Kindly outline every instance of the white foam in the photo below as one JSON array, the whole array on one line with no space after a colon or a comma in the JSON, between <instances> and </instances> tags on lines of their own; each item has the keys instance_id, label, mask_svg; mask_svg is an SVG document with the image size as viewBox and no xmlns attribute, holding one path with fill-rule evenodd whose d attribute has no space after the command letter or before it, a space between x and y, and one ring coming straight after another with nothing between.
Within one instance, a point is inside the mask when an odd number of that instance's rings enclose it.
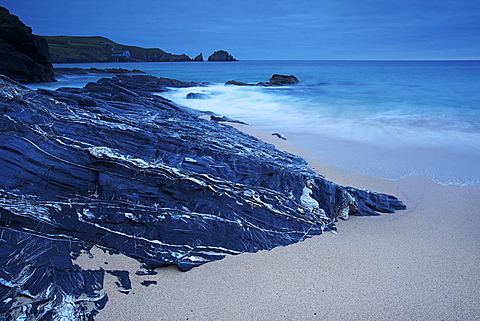
<instances>
[{"instance_id":1,"label":"white foam","mask_svg":"<svg viewBox=\"0 0 480 321\"><path fill-rule=\"evenodd\" d=\"M318 157L328 165L356 172L392 179L408 176L426 176L446 184L479 184L480 177L480 126L468 117L448 118L449 112L429 112L402 105L398 103L372 108L347 101L331 101L291 94L288 88L273 88L214 85L215 86L177 89L162 95L188 107L210 111L246 122L268 131L279 132L286 136L303 136L299 141L309 142L307 148L317 150ZM192 91L206 95L207 99L187 99L186 95Z\"/></svg>"}]
</instances>

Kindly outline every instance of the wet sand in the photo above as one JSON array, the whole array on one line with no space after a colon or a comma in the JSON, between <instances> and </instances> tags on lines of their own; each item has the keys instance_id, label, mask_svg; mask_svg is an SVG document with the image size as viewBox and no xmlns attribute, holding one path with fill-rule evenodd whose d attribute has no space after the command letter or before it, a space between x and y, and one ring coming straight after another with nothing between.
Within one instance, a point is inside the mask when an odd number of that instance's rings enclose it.
<instances>
[{"instance_id":1,"label":"wet sand","mask_svg":"<svg viewBox=\"0 0 480 321\"><path fill-rule=\"evenodd\" d=\"M296 244L258 253L233 256L197 267L188 272L180 272L174 267L157 269L158 275L138 276L133 273L140 268L139 263L122 255L109 255L100 250L93 251L94 259L84 255L77 261L82 267L129 270L133 288L128 295L119 292L112 276L106 275L106 288L109 298L106 307L97 315L96 320L476 320L480 319L480 187L442 186L424 178L408 178L392 181L340 172L323 166L309 156L309 152L298 148L290 139L285 141L250 127L238 125L241 129L307 159L309 164L328 179L337 183L396 195L408 206L407 210L375 217L352 217L347 221L337 222L338 234L327 233ZM156 285L144 286L139 283L145 280L157 281Z\"/></svg>"}]
</instances>

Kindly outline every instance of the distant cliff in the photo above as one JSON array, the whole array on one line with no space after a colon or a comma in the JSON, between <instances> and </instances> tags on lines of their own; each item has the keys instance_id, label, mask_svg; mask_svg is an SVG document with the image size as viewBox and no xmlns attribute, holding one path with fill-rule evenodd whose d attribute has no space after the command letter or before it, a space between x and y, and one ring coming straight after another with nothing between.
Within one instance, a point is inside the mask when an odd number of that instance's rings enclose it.
<instances>
[{"instance_id":1,"label":"distant cliff","mask_svg":"<svg viewBox=\"0 0 480 321\"><path fill-rule=\"evenodd\" d=\"M3 74L17 81L25 83L54 81L54 74L52 65L48 62L49 56L49 49L46 41L42 38L32 34L32 29L21 22L17 16L13 15L4 7L0 7L0 74Z\"/></svg>"},{"instance_id":2,"label":"distant cliff","mask_svg":"<svg viewBox=\"0 0 480 321\"><path fill-rule=\"evenodd\" d=\"M42 36L47 40L50 50L51 63L72 63L95 62L135 61L160 62L191 61L192 59L186 54L179 55L168 53L158 48L144 48L119 44L107 38L99 36L87 37L61 36Z\"/></svg>"},{"instance_id":3,"label":"distant cliff","mask_svg":"<svg viewBox=\"0 0 480 321\"><path fill-rule=\"evenodd\" d=\"M203 61L203 56L201 53L193 59L184 53L180 55L168 53L158 48L145 48L134 46L130 46L119 44L107 38L99 36L84 37L70 36L41 36L47 40L50 52L50 61L53 63L73 63L96 62L130 62L134 61L147 62L167 62L190 61ZM232 55L222 49L209 56L208 61L237 61Z\"/></svg>"}]
</instances>

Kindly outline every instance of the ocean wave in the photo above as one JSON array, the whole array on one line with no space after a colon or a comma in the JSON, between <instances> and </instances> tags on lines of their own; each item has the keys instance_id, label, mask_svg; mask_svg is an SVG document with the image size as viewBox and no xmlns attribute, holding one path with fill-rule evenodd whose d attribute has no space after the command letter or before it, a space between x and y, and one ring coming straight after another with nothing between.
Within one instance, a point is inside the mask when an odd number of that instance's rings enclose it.
<instances>
[{"instance_id":1,"label":"ocean wave","mask_svg":"<svg viewBox=\"0 0 480 321\"><path fill-rule=\"evenodd\" d=\"M210 111L238 119L268 131L279 132L287 136L302 135L307 140L321 142L317 148L329 156L318 156L329 165L356 172L393 179L409 176L427 176L439 182L447 184L455 183L460 185L480 182L480 144L480 127L475 118L442 110L442 112L433 112L403 103L392 103L383 105L372 101L372 106L347 99L332 99L317 91L311 92L311 86L293 86L289 88L237 87L218 84L206 87L176 89L162 95L188 107ZM357 157L346 160L342 151L347 148L357 150ZM187 99L186 95L191 92L203 93L210 99ZM462 164L463 169L458 169L457 164ZM404 165L391 165L396 163Z\"/></svg>"}]
</instances>

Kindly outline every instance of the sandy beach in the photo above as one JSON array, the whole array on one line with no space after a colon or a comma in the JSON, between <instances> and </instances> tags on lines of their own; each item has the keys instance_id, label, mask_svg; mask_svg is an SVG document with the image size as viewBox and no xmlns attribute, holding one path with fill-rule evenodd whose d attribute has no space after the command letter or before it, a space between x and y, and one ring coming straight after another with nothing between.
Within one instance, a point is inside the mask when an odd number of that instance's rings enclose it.
<instances>
[{"instance_id":1,"label":"sandy beach","mask_svg":"<svg viewBox=\"0 0 480 321\"><path fill-rule=\"evenodd\" d=\"M109 297L106 307L97 315L96 320L476 320L480 319L480 212L478 208L480 197L480 187L443 186L423 178L408 178L392 181L340 172L323 166L309 156L309 152L296 147L294 138L284 141L248 126L241 126L242 130L273 143L279 148L304 157L320 173L336 183L392 194L400 198L407 206L407 210L375 217L352 217L347 221L338 221L338 235L330 232L293 245L253 254L248 253L229 257L197 267L188 272L180 272L174 267L157 269L158 275L140 276L134 274L140 269L139 263L122 255L108 255L97 249L93 251L93 259L84 254L75 262L85 268L96 268L129 270L133 288L129 294L119 293L114 276L106 275L105 288ZM145 280L158 282L147 287L139 284Z\"/></svg>"}]
</instances>

